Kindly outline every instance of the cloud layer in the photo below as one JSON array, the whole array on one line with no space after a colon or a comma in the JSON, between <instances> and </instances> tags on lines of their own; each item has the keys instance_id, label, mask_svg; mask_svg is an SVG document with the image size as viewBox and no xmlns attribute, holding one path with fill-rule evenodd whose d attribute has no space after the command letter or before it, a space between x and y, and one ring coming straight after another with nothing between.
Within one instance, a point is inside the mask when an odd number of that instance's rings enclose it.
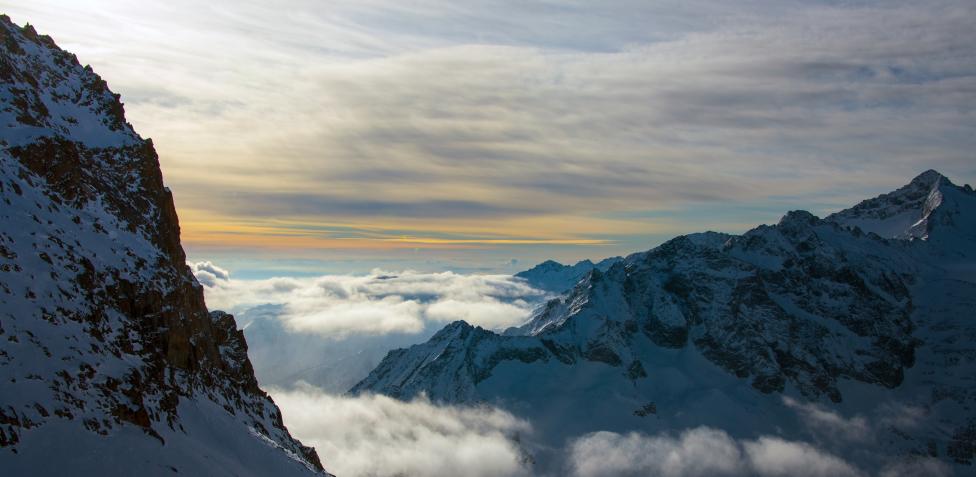
<instances>
[{"instance_id":1,"label":"cloud layer","mask_svg":"<svg viewBox=\"0 0 976 477\"><path fill-rule=\"evenodd\" d=\"M801 206L821 213L897 187L922 170L934 167L963 183L976 177L971 155L974 143L976 12L968 0L918 2L850 2L753 0L746 2L606 2L422 1L406 6L391 0L319 2L296 0L274 7L258 1L150 2L41 0L5 6L17 21L31 20L96 67L123 96L130 118L141 132L154 138L170 185L174 188L189 247L302 249L342 257L341 250L452 247L525 249L531 243L563 248L597 239L617 244L600 252L573 250L580 255L610 256L642 248L669 235L706 228L735 231Z\"/></svg>"},{"instance_id":2,"label":"cloud layer","mask_svg":"<svg viewBox=\"0 0 976 477\"><path fill-rule=\"evenodd\" d=\"M652 475L664 477L738 476L855 477L863 475L860 470L837 457L821 451L806 443L789 441L774 437L761 437L755 440L737 441L723 431L704 427L684 431L678 437L665 434L650 436L634 433L624 435L611 432L599 432L580 437L571 446L570 457L575 475L591 477L619 477Z\"/></svg>"},{"instance_id":3,"label":"cloud layer","mask_svg":"<svg viewBox=\"0 0 976 477\"><path fill-rule=\"evenodd\" d=\"M532 432L529 424L497 408L439 406L422 399L405 403L382 396L336 397L308 387L288 391L270 390L274 400L281 407L288 429L306 444L316 448L330 472L349 477L413 475L436 476L451 476L462 475L476 477L529 475L523 451L518 447L517 436Z\"/></svg>"},{"instance_id":4,"label":"cloud layer","mask_svg":"<svg viewBox=\"0 0 976 477\"><path fill-rule=\"evenodd\" d=\"M275 278L264 280L233 280L227 271L209 262L191 263L198 280L206 287L206 299L212 308L238 312L267 304L282 305L277 316L291 332L314 333L337 339L353 334L378 335L393 333L420 333L430 326L439 327L451 321L461 320L490 329L499 330L524 323L535 305L544 297L544 292L532 288L523 281L504 275L467 275L450 272L434 273L400 272L396 273L377 271L365 276L332 275L310 278Z\"/></svg>"}]
</instances>

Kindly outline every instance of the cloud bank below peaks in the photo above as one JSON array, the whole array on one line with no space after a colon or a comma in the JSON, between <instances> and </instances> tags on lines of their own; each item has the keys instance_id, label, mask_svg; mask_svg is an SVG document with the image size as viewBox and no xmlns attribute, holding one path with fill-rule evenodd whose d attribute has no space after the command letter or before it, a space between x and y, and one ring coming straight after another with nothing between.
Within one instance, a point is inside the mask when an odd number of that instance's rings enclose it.
<instances>
[{"instance_id":1,"label":"cloud bank below peaks","mask_svg":"<svg viewBox=\"0 0 976 477\"><path fill-rule=\"evenodd\" d=\"M452 272L432 273L405 272L393 273L376 270L365 276L334 275L306 278L274 278L262 280L237 280L230 278L230 273L209 262L190 263L198 280L205 288L206 299L211 308L228 310L237 313L260 305L273 304L282 306L282 312L278 317L290 332L314 333L337 338L355 334L376 335L395 333L421 333L429 327L438 328L451 321L461 320L489 329L499 330L525 323L534 307L544 299L545 293L529 286L525 282L506 275L465 275Z\"/></svg>"},{"instance_id":2,"label":"cloud bank below peaks","mask_svg":"<svg viewBox=\"0 0 976 477\"><path fill-rule=\"evenodd\" d=\"M753 440L736 440L723 431L705 427L699 427L682 432L678 437L665 434L651 436L635 433L623 435L611 432L598 432L581 437L571 445L570 460L574 475L593 477L616 477L653 475L665 477L718 476L738 476L855 477L865 475L855 467L841 459L802 442L794 442L766 436Z\"/></svg>"},{"instance_id":3,"label":"cloud bank below peaks","mask_svg":"<svg viewBox=\"0 0 976 477\"><path fill-rule=\"evenodd\" d=\"M421 398L408 403L377 395L343 397L326 394L310 386L289 391L271 390L273 397L282 410L288 429L308 445L312 445L325 457L329 470L343 476L396 476L405 475L448 476L462 475L474 477L529 475L525 453L518 446L518 436L532 432L529 424L498 408L479 407L439 406Z\"/></svg>"},{"instance_id":4,"label":"cloud bank below peaks","mask_svg":"<svg viewBox=\"0 0 976 477\"><path fill-rule=\"evenodd\" d=\"M640 476L675 477L902 477L921 475L944 477L952 475L951 469L937 460L921 456L886 458L873 464L855 463L810 443L766 435L753 438L735 438L724 430L703 426L673 433L664 432L652 435L640 433L593 432L564 441L539 434L530 421L492 405L462 406L433 403L422 396L408 403L380 395L338 396L303 383L293 389L270 389L291 432L326 458L325 464L332 471L347 477L420 475L435 476L511 477L515 476L622 477ZM541 449L548 463L542 463Z\"/></svg>"}]
</instances>

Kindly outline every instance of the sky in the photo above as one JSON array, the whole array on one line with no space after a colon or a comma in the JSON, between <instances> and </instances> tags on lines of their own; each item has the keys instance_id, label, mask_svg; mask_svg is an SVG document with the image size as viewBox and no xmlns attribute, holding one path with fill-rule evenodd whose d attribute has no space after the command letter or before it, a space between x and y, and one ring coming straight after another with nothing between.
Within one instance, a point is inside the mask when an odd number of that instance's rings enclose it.
<instances>
[{"instance_id":1,"label":"sky","mask_svg":"<svg viewBox=\"0 0 976 477\"><path fill-rule=\"evenodd\" d=\"M706 230L740 233L760 223L774 223L789 209L806 209L820 216L901 186L923 170L935 168L960 184L976 180L976 4L970 0L902 1L527 1L477 0L466 2L372 0L210 1L37 0L0 3L17 24L29 23L89 64L122 96L128 120L157 146L166 184L173 189L189 259L211 260L242 278L367 272L371 269L511 273L550 258L565 262L608 257L647 249L677 234Z\"/></svg>"}]
</instances>

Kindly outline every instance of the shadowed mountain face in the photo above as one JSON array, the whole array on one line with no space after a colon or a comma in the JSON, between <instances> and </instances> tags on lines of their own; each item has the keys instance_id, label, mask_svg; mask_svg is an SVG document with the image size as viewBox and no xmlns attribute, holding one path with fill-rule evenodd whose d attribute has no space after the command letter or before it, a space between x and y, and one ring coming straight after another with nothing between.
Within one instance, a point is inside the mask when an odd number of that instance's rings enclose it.
<instances>
[{"instance_id":1,"label":"shadowed mountain face","mask_svg":"<svg viewBox=\"0 0 976 477\"><path fill-rule=\"evenodd\" d=\"M198 474L279 475L323 473L316 452L294 440L283 426L278 408L256 384L243 336L230 315L206 310L202 290L186 266L172 196L164 185L153 143L138 136L124 118L122 105L98 75L29 26L20 29L5 16L0 20L0 359L0 467L14 475L62 473L152 475L184 471Z\"/></svg>"},{"instance_id":2,"label":"shadowed mountain face","mask_svg":"<svg viewBox=\"0 0 976 477\"><path fill-rule=\"evenodd\" d=\"M524 279L535 288L551 292L560 293L571 288L593 270L605 271L614 264L622 260L622 257L611 257L594 264L589 260L583 260L571 266L561 264L551 260L541 263L530 269L517 273L516 277Z\"/></svg>"},{"instance_id":3,"label":"shadowed mountain face","mask_svg":"<svg viewBox=\"0 0 976 477\"><path fill-rule=\"evenodd\" d=\"M739 236L711 233L681 236L651 250L632 255L602 272L594 269L562 297L551 301L515 334L503 336L456 321L426 343L393 352L351 392L371 391L407 399L422 393L443 402L490 402L500 404L536 422L550 441L597 430L674 430L707 424L745 437L766 433L801 439L803 406L818 406L855 415L872 415L880 402L922 410L924 417L907 425L890 424L866 445L872 453L856 457L870 465L885 461L885 455L931 455L962 466L973 462L972 427L976 422L972 356L976 355L975 291L976 287L976 195L969 186L960 187L931 170L899 190L822 219L802 211L789 212L777 225L761 226Z\"/></svg>"}]
</instances>

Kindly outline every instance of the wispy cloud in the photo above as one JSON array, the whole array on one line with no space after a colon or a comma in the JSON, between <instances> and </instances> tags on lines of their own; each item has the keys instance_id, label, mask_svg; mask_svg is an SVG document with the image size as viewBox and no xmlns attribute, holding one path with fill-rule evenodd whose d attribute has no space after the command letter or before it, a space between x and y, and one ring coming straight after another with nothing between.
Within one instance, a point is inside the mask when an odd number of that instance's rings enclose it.
<instances>
[{"instance_id":1,"label":"wispy cloud","mask_svg":"<svg viewBox=\"0 0 976 477\"><path fill-rule=\"evenodd\" d=\"M919 171L935 166L962 183L976 177L971 155L974 146L975 12L968 1L904 2L631 2L569 3L500 1L399 3L386 0L323 3L299 0L272 7L262 2L146 2L41 0L4 6L18 21L33 21L102 72L127 103L129 117L159 148L168 183L174 188L189 244L256 247L285 242L292 248L396 248L402 245L389 230L411 230L410 237L434 237L445 233L468 236L475 248L573 245L589 239L608 244L607 256L629 251L612 248L622 234L658 241L660 235L775 220L779 211L799 207L837 208L900 185ZM667 218L641 213L758 202L782 205L759 211L737 210L735 219L702 225L712 217L691 215ZM376 235L340 240L329 234L290 235L280 222L337 224L361 230L383 223ZM427 241L418 246L458 246Z\"/></svg>"},{"instance_id":2,"label":"wispy cloud","mask_svg":"<svg viewBox=\"0 0 976 477\"><path fill-rule=\"evenodd\" d=\"M823 437L835 440L863 441L872 437L872 430L867 418L860 416L855 416L847 418L835 411L815 402L801 402L795 399L783 396L782 400L787 407L796 411L807 427Z\"/></svg>"}]
</instances>

